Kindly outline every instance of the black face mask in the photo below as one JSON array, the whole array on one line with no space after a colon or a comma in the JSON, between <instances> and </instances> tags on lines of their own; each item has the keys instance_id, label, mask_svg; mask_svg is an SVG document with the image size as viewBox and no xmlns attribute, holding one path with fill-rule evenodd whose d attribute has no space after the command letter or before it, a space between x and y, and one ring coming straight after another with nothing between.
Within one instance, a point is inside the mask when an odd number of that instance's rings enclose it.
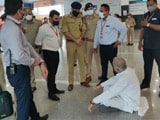
<instances>
[{"instance_id":1,"label":"black face mask","mask_svg":"<svg viewBox=\"0 0 160 120\"><path fill-rule=\"evenodd\" d=\"M77 17L79 14L79 12L73 10L72 12L73 16Z\"/></svg>"},{"instance_id":2,"label":"black face mask","mask_svg":"<svg viewBox=\"0 0 160 120\"><path fill-rule=\"evenodd\" d=\"M53 26L58 26L59 25L59 21L53 21Z\"/></svg>"}]
</instances>

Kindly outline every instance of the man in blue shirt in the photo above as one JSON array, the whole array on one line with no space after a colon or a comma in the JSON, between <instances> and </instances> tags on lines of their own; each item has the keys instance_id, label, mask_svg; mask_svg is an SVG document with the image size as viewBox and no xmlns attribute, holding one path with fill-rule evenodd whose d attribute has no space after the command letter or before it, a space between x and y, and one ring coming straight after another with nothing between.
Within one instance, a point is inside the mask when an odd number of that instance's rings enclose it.
<instances>
[{"instance_id":1,"label":"man in blue shirt","mask_svg":"<svg viewBox=\"0 0 160 120\"><path fill-rule=\"evenodd\" d=\"M160 11L157 7L157 0L147 0L147 6L148 12L144 14L144 19L141 23L142 29L141 27L139 43L138 47L141 51L143 50L144 68L144 78L141 84L141 89L145 89L150 88L150 85L152 70L154 58L158 66L158 71L160 76L160 39Z\"/></svg>"},{"instance_id":2,"label":"man in blue shirt","mask_svg":"<svg viewBox=\"0 0 160 120\"><path fill-rule=\"evenodd\" d=\"M5 12L7 16L0 33L0 40L4 54L4 60L6 67L6 71L8 79L10 83L14 88L14 91L16 95L17 99L17 116L18 120L28 120L30 115L32 120L47 120L48 116L49 115L46 115L42 117L40 117L38 112L37 111L35 104L33 100L33 96L30 83L30 71L29 66L38 66L39 64L43 77L46 78L48 74L47 68L43 62L43 61L31 46L27 40L23 32L23 29L21 29L20 22L24 12L22 6L23 3L22 0L5 0Z\"/></svg>"},{"instance_id":3,"label":"man in blue shirt","mask_svg":"<svg viewBox=\"0 0 160 120\"><path fill-rule=\"evenodd\" d=\"M108 63L109 61L112 65L113 59L113 58L117 56L118 49L118 45L120 45L126 34L126 29L125 25L116 18L109 15L110 8L108 4L102 4L100 8L100 11L99 16L102 18L98 21L96 30L94 40L94 46L93 46L96 51L97 46L100 45L100 54L102 69L102 79L99 84L107 80L106 76L107 78L108 67ZM120 32L120 34L118 37L118 32ZM114 74L116 74L115 71Z\"/></svg>"}]
</instances>

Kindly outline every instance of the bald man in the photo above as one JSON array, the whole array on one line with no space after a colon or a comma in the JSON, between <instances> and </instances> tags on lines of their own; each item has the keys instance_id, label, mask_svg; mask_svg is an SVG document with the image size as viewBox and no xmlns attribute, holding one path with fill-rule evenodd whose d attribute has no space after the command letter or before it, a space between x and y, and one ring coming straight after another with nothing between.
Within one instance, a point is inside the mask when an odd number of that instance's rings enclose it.
<instances>
[{"instance_id":1,"label":"bald man","mask_svg":"<svg viewBox=\"0 0 160 120\"><path fill-rule=\"evenodd\" d=\"M126 62L123 58L119 57L120 58L114 58L113 63L114 70L117 72L116 76L113 77L106 81L102 83L98 86L94 87L96 90L103 89L103 90L102 94L99 95L91 100L88 106L88 110L91 112L93 107L95 104L99 104L103 105L107 108L109 107L113 109L114 108L121 110L126 112L133 113L133 111L137 111L139 109L137 109L139 104L140 98L140 92L139 81L135 73L135 71L130 68L127 68L127 66Z\"/></svg>"}]
</instances>

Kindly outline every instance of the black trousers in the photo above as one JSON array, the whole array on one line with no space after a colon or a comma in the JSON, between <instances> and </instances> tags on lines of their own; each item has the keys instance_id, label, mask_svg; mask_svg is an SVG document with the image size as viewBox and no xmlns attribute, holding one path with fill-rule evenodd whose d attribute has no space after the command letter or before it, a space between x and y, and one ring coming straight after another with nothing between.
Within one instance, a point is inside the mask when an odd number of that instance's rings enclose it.
<instances>
[{"instance_id":1,"label":"black trousers","mask_svg":"<svg viewBox=\"0 0 160 120\"><path fill-rule=\"evenodd\" d=\"M43 56L46 63L47 68L48 70L47 85L49 93L50 94L54 94L56 91L57 90L55 82L56 75L59 63L59 53L60 52L56 51L43 50Z\"/></svg>"},{"instance_id":2,"label":"black trousers","mask_svg":"<svg viewBox=\"0 0 160 120\"><path fill-rule=\"evenodd\" d=\"M115 44L110 44L112 45L100 45L100 56L101 60L102 72L102 78L101 82L107 81L105 80L109 78L107 78L108 70L108 63L110 62L112 65L114 57L118 56L117 55L118 50L117 46L116 49L113 45ZM114 70L115 69L113 69L114 76L116 73Z\"/></svg>"},{"instance_id":3,"label":"black trousers","mask_svg":"<svg viewBox=\"0 0 160 120\"><path fill-rule=\"evenodd\" d=\"M150 86L151 77L152 73L153 64L154 58L158 66L158 71L160 76L160 50L148 50L144 49L143 52L144 66L144 78L142 84L144 84L149 87L150 87Z\"/></svg>"}]
</instances>

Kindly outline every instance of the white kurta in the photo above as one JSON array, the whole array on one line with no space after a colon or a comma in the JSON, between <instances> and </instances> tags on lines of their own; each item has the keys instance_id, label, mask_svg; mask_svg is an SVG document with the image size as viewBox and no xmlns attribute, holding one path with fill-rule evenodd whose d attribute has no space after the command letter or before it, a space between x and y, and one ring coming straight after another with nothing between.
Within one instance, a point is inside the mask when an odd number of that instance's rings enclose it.
<instances>
[{"instance_id":1,"label":"white kurta","mask_svg":"<svg viewBox=\"0 0 160 120\"><path fill-rule=\"evenodd\" d=\"M122 72L111 78L105 82L100 85L103 87L103 93L94 98L93 101L94 103L112 107L117 108L124 111L131 113L134 111L137 111L138 105L139 107L140 97L140 86L139 81L136 75L134 70L130 68L127 68L126 70Z\"/></svg>"}]
</instances>

